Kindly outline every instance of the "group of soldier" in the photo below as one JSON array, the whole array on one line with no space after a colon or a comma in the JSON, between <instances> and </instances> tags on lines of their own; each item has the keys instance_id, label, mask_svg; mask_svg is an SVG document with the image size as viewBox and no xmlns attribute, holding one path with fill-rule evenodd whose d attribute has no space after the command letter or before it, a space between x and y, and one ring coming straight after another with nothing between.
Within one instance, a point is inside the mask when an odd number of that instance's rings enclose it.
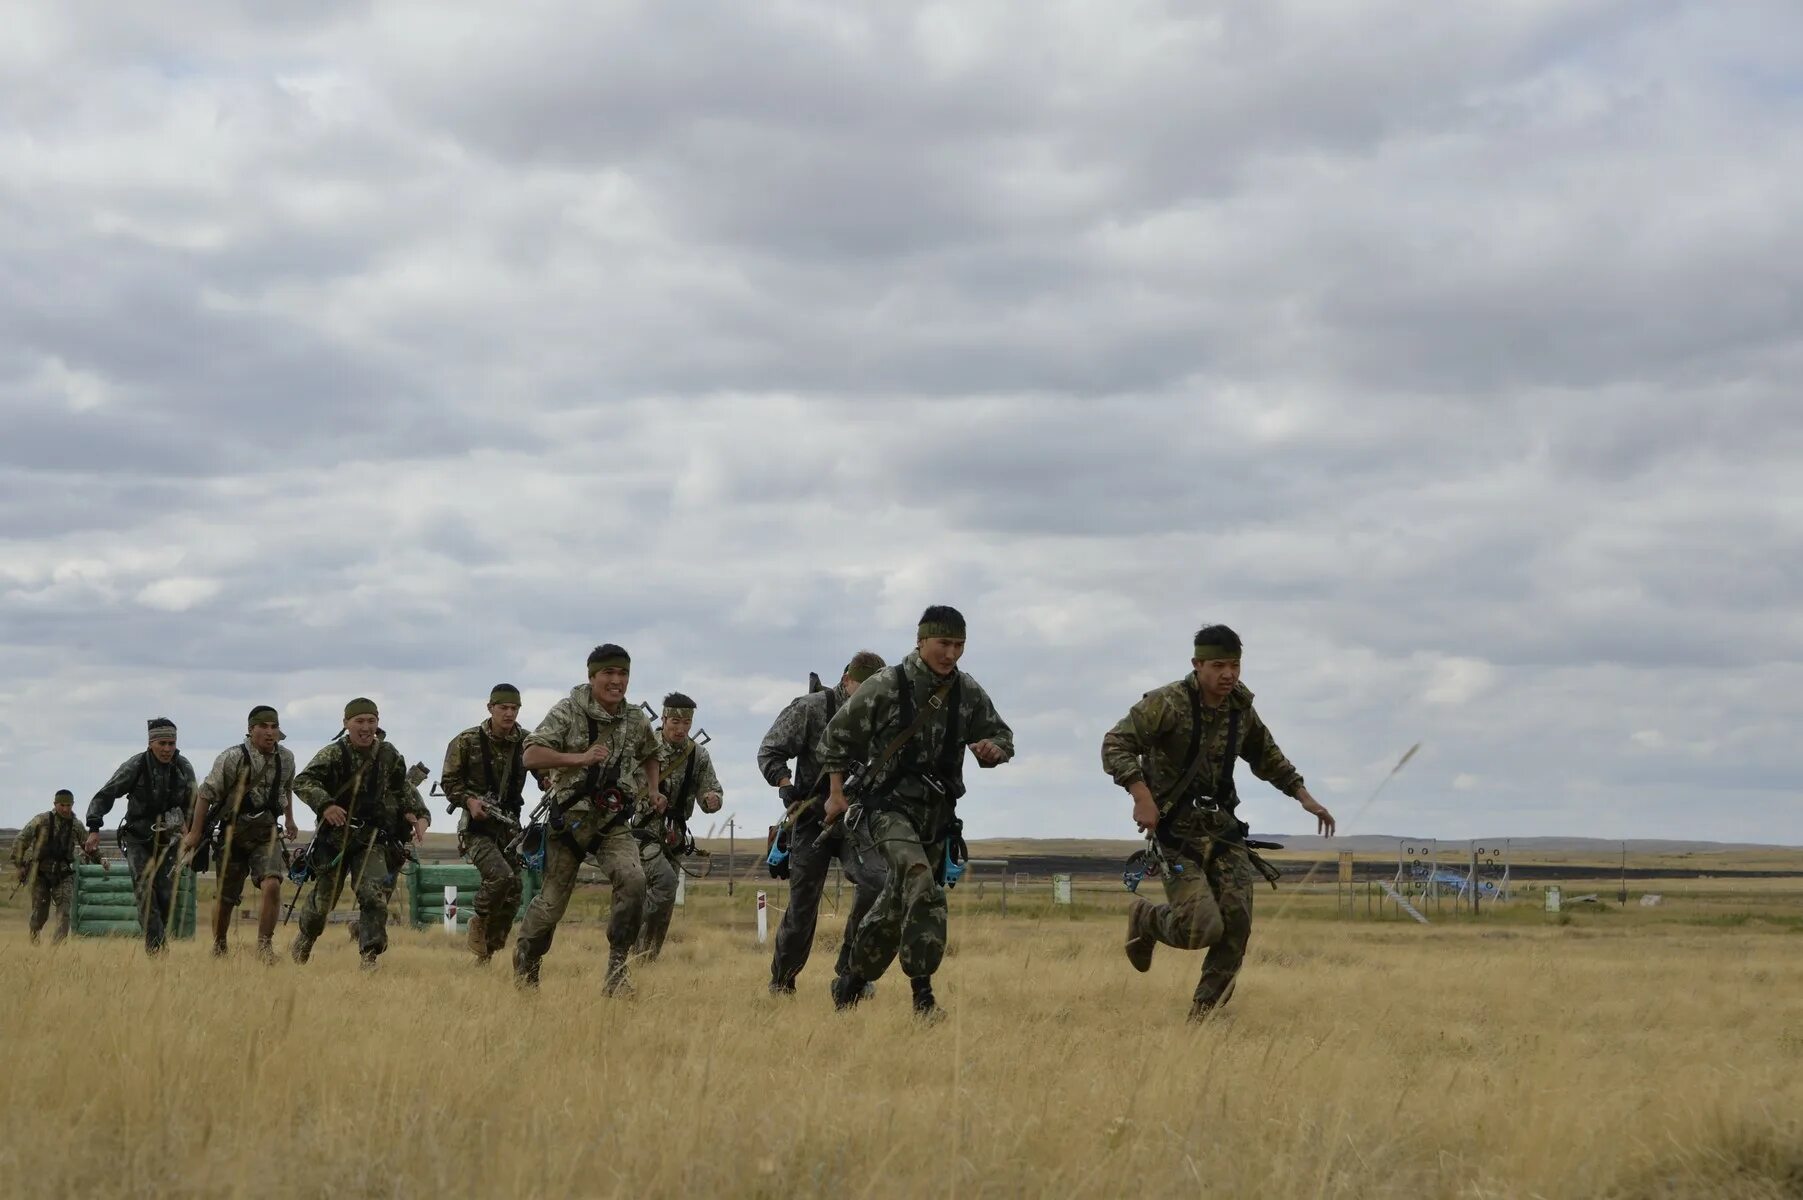
<instances>
[{"instance_id":1,"label":"group of soldier","mask_svg":"<svg viewBox=\"0 0 1803 1200\"><path fill-rule=\"evenodd\" d=\"M869 650L852 655L834 686L816 686L783 709L758 748L758 770L786 804L768 862L790 881L789 902L776 934L769 991L791 995L812 949L823 885L834 860L856 891L829 990L836 1008L856 1007L898 958L920 1017L940 1015L932 984L946 948L948 887L961 871L965 852L958 810L966 754L988 769L1014 757L1013 735L982 687L960 668L967 623L955 608L933 605L921 615L914 650L893 667ZM130 870L148 953L163 951L178 867L213 859L219 879L212 948L221 956L247 880L259 889L257 955L271 963L282 879L289 876L295 795L314 811L318 829L296 874L308 882L290 957L305 964L348 883L358 906L355 931L364 968L374 968L387 945L388 901L404 864L431 821L418 785L426 776L386 740L376 703L360 697L345 705L342 731L297 772L273 707L251 709L244 742L221 753L199 784L167 718L150 720L147 749L125 761L91 799L82 828L68 790L23 829L13 848L22 883L30 884L32 940L58 908L57 940L68 934L75 861L97 856L100 832L117 798L129 798L117 836ZM572 686L529 734L519 722L520 691L505 683L490 690L487 719L451 739L441 774L442 793L459 818L459 850L482 876L466 936L476 964L506 948L528 861L542 871L542 885L521 917L511 959L517 985L534 989L584 862L593 860L610 883L604 994L630 993L630 961L653 961L664 946L693 811L718 812L724 794L706 746L691 736L696 702L679 691L665 696L659 727L647 708L627 702L631 656L611 642L588 654L585 683ZM1102 739L1103 768L1131 796L1134 816L1160 866L1165 903L1132 900L1125 951L1134 969L1148 970L1155 945L1208 950L1190 1014L1200 1020L1228 1000L1250 938L1255 852L1246 845L1232 775L1236 760L1301 804L1330 835L1335 824L1270 736L1240 679L1241 639L1217 624L1198 631L1185 677L1145 694ZM543 796L537 812L524 814L524 780L533 775Z\"/></svg>"}]
</instances>

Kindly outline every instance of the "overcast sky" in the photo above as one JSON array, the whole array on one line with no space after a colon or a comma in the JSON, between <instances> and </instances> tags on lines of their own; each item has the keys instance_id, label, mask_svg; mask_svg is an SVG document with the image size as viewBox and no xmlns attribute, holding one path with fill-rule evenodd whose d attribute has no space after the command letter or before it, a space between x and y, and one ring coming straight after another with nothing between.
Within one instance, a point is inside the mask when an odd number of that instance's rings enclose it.
<instances>
[{"instance_id":1,"label":"overcast sky","mask_svg":"<svg viewBox=\"0 0 1803 1200\"><path fill-rule=\"evenodd\" d=\"M1261 714L1345 831L1447 837L1566 834L1803 842L1803 85L1803 8L1772 3L1265 0L1193 4L609 3L243 5L223 3L11 5L0 56L0 824L18 824L67 785L83 802L164 714L203 773L255 703L275 703L302 761L335 731L346 698L374 696L395 745L434 767L500 679L521 685L534 724L604 639L632 650L635 700L691 692L736 814L759 829L778 811L752 764L757 738L812 668L830 677L858 647L904 654L922 606L952 602L970 619L966 662L1017 732L1018 760L973 778L962 812L973 835L1131 835L1128 800L1099 770L1099 736L1143 691L1182 675L1198 624L1238 628ZM1241 772L1248 814L1261 830L1304 829L1298 808ZM1360 806L1414 741L1425 748L1368 812Z\"/></svg>"}]
</instances>

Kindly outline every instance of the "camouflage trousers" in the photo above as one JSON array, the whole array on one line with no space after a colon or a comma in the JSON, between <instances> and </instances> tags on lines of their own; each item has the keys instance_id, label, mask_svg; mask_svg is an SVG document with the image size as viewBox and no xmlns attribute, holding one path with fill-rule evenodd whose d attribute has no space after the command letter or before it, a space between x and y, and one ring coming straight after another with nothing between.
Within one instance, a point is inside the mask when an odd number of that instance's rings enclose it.
<instances>
[{"instance_id":1,"label":"camouflage trousers","mask_svg":"<svg viewBox=\"0 0 1803 1200\"><path fill-rule=\"evenodd\" d=\"M673 915L680 867L664 849L661 842L641 841L639 851L646 884L644 908L635 950L654 958L660 951Z\"/></svg>"},{"instance_id":2,"label":"camouflage trousers","mask_svg":"<svg viewBox=\"0 0 1803 1200\"><path fill-rule=\"evenodd\" d=\"M301 936L312 943L324 932L330 912L335 908L347 883L352 889L357 905L356 934L361 954L369 958L384 953L387 947L388 904L406 855L400 848L366 839L361 845L353 843L338 864L322 869L320 876L308 884L308 895L301 907L298 922Z\"/></svg>"},{"instance_id":3,"label":"camouflage trousers","mask_svg":"<svg viewBox=\"0 0 1803 1200\"><path fill-rule=\"evenodd\" d=\"M478 871L482 880L474 902L474 915L482 920L487 948L491 954L503 950L520 905L522 889L517 862L507 855L504 843L497 837L472 829L464 834L464 856Z\"/></svg>"},{"instance_id":4,"label":"camouflage trousers","mask_svg":"<svg viewBox=\"0 0 1803 1200\"><path fill-rule=\"evenodd\" d=\"M935 878L936 864L943 861L947 845L943 839L923 843L911 821L899 811L866 812L857 828L848 833L854 857L881 860L888 874L876 899L855 929L846 963L851 973L869 982L878 979L899 954L903 973L912 979L932 977L943 957L947 930L947 902L945 892Z\"/></svg>"},{"instance_id":5,"label":"camouflage trousers","mask_svg":"<svg viewBox=\"0 0 1803 1200\"><path fill-rule=\"evenodd\" d=\"M624 953L631 950L640 925L646 892L646 880L636 838L617 819L600 832L580 841L572 833L548 834L542 889L528 906L522 920L516 948L516 968L542 958L550 949L556 928L565 913L577 881L577 872L585 856L592 852L610 882L612 893L607 935L611 950Z\"/></svg>"},{"instance_id":6,"label":"camouflage trousers","mask_svg":"<svg viewBox=\"0 0 1803 1200\"><path fill-rule=\"evenodd\" d=\"M219 883L218 900L229 909L241 904L244 885L248 878L258 887L269 878L281 879L287 873L274 823L270 822L263 828L261 823L244 827L228 826L218 859Z\"/></svg>"},{"instance_id":7,"label":"camouflage trousers","mask_svg":"<svg viewBox=\"0 0 1803 1200\"><path fill-rule=\"evenodd\" d=\"M839 860L844 877L854 885L855 892L838 953L836 973L847 974L854 932L878 900L888 873L880 854L866 854L860 862L842 831L817 848L814 844L823 828L817 820L792 829L788 904L777 930L771 968L772 984L791 987L811 956L824 884L833 860Z\"/></svg>"},{"instance_id":8,"label":"camouflage trousers","mask_svg":"<svg viewBox=\"0 0 1803 1200\"><path fill-rule=\"evenodd\" d=\"M46 875L40 874L31 881L31 904L29 922L30 941L36 942L48 919L53 903L57 914L57 921L52 937L53 943L63 941L69 934L74 906L74 877L71 871L55 883Z\"/></svg>"},{"instance_id":9,"label":"camouflage trousers","mask_svg":"<svg viewBox=\"0 0 1803 1200\"><path fill-rule=\"evenodd\" d=\"M1208 949L1194 997L1196 1003L1211 1007L1224 1001L1243 962L1250 936L1256 875L1244 849L1218 845L1210 858L1200 842L1183 855L1181 873L1163 880L1167 902L1146 914L1146 929L1161 943L1178 949ZM1205 859L1206 866L1198 866L1195 858Z\"/></svg>"},{"instance_id":10,"label":"camouflage trousers","mask_svg":"<svg viewBox=\"0 0 1803 1200\"><path fill-rule=\"evenodd\" d=\"M173 895L179 846L167 835L140 838L121 830L119 840L125 853L132 880L137 909L144 932L146 950L154 953L162 948L166 939L166 924L172 917Z\"/></svg>"}]
</instances>

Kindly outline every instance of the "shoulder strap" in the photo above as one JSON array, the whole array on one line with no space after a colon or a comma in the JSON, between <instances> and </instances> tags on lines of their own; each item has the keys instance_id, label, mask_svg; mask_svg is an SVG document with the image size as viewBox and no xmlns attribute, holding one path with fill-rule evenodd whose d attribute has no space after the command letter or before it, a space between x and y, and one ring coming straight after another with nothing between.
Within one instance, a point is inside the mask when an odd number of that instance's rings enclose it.
<instances>
[{"instance_id":1,"label":"shoulder strap","mask_svg":"<svg viewBox=\"0 0 1803 1200\"><path fill-rule=\"evenodd\" d=\"M911 685L903 668L898 664L894 669L897 674L901 697L901 714L906 726L884 747L880 755L870 762L869 771L872 776L924 727L927 720L944 706L946 698L958 682L959 676L955 673L928 698L927 704L915 711Z\"/></svg>"},{"instance_id":2,"label":"shoulder strap","mask_svg":"<svg viewBox=\"0 0 1803 1200\"><path fill-rule=\"evenodd\" d=\"M1241 709L1230 704L1227 737L1216 782L1215 797L1224 806L1233 807L1237 800L1233 777L1241 719Z\"/></svg>"},{"instance_id":3,"label":"shoulder strap","mask_svg":"<svg viewBox=\"0 0 1803 1200\"><path fill-rule=\"evenodd\" d=\"M1186 755L1186 766L1183 774L1172 788L1163 796L1157 798L1157 807L1164 812L1172 803L1184 796L1199 774L1202 766L1201 743L1202 727L1200 693L1196 686L1186 683L1184 689L1188 698L1191 723L1191 734ZM1231 753L1232 736L1230 730L1229 744Z\"/></svg>"}]
</instances>

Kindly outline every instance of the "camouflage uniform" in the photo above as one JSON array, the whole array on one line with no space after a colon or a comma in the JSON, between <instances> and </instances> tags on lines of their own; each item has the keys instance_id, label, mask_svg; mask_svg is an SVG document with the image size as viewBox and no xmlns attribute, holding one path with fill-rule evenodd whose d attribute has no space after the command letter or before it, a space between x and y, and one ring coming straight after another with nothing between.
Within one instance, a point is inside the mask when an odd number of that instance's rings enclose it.
<instances>
[{"instance_id":1,"label":"camouflage uniform","mask_svg":"<svg viewBox=\"0 0 1803 1200\"><path fill-rule=\"evenodd\" d=\"M518 832L526 773L522 760L526 732L517 724L509 736L495 735L491 718L458 734L448 745L440 780L447 801L460 811L458 830L461 853L482 876L467 934L470 948L482 962L504 948L521 901L520 861L507 850ZM467 803L471 796L484 799L487 812L499 811L503 816L471 820Z\"/></svg>"},{"instance_id":2,"label":"camouflage uniform","mask_svg":"<svg viewBox=\"0 0 1803 1200\"><path fill-rule=\"evenodd\" d=\"M658 814L650 803L640 801L634 821L646 886L644 911L635 950L653 960L660 954L673 913L682 853L698 798L712 792L723 799L724 793L707 749L687 736L676 745L660 739L661 792L669 798L664 814Z\"/></svg>"},{"instance_id":3,"label":"camouflage uniform","mask_svg":"<svg viewBox=\"0 0 1803 1200\"><path fill-rule=\"evenodd\" d=\"M68 936L73 910L73 891L76 862L81 858L85 832L72 811L67 817L59 817L54 810L34 816L22 829L12 845L12 860L30 889L31 901L28 936L36 943L54 905L58 915L52 942L62 942Z\"/></svg>"},{"instance_id":4,"label":"camouflage uniform","mask_svg":"<svg viewBox=\"0 0 1803 1200\"><path fill-rule=\"evenodd\" d=\"M626 825L630 808L645 791L644 765L658 757L660 741L644 711L623 701L619 712L610 714L594 699L590 686L583 683L559 700L524 743L563 753L582 753L598 740L611 747L607 761L596 768L566 767L552 771L552 820L548 822L543 887L527 907L515 946L515 973L523 982L536 983L540 960L548 951L574 889L582 858L592 852L611 883L612 894L607 936L610 946L610 987L636 938L642 915L646 883L636 841ZM612 778L628 804L617 813L597 810L592 784Z\"/></svg>"},{"instance_id":5,"label":"camouflage uniform","mask_svg":"<svg viewBox=\"0 0 1803 1200\"><path fill-rule=\"evenodd\" d=\"M855 886L854 898L838 953L836 974L848 974L852 934L877 900L887 876L880 855L854 856L841 827L822 845L816 846L823 828L823 803L828 781L814 754L828 723L847 698L843 684L797 697L779 714L759 746L757 757L760 772L773 787L789 774L788 761L795 760L791 795L809 798L806 807L794 817L789 832L789 894L787 906L777 930L771 967L771 986L780 991L791 990L811 955L824 883L832 861L838 858L844 877Z\"/></svg>"},{"instance_id":6,"label":"camouflage uniform","mask_svg":"<svg viewBox=\"0 0 1803 1200\"><path fill-rule=\"evenodd\" d=\"M361 956L370 964L387 949L388 904L413 833L408 817L430 817L418 790L409 781L404 757L380 736L370 750L357 750L343 735L324 746L294 779L293 792L321 819L314 839L324 839L314 861L315 876L299 915L299 930L291 952L297 961L306 962L348 880L358 903L357 934ZM325 811L336 804L358 828L328 826L322 819Z\"/></svg>"},{"instance_id":7,"label":"camouflage uniform","mask_svg":"<svg viewBox=\"0 0 1803 1200\"><path fill-rule=\"evenodd\" d=\"M164 944L171 912L180 842L195 795L195 773L189 761L178 751L167 764L160 763L148 749L127 759L93 796L85 816L88 830L98 832L119 796L128 797L125 815L117 835L131 873L138 912L143 925L147 952L156 953Z\"/></svg>"},{"instance_id":8,"label":"camouflage uniform","mask_svg":"<svg viewBox=\"0 0 1803 1200\"><path fill-rule=\"evenodd\" d=\"M219 900L227 909L240 905L246 879L259 886L268 878L282 878L286 872L277 823L291 805L296 769L293 754L278 743L270 755L261 754L249 740L220 754L199 790L199 800L206 805L206 823L220 825L218 855L215 860L219 881Z\"/></svg>"},{"instance_id":9,"label":"camouflage uniform","mask_svg":"<svg viewBox=\"0 0 1803 1200\"><path fill-rule=\"evenodd\" d=\"M881 859L887 867L887 880L874 906L856 927L847 963L853 976L867 982L879 978L899 953L903 972L918 985L933 976L944 953L948 909L942 883L948 841L954 832L955 800L963 792L962 767L966 746L985 739L996 744L1006 762L1014 753L1012 734L979 683L961 671L944 678L933 675L915 651L899 665L872 674L832 717L818 746L819 771L845 772L880 755L890 740L905 728L902 691L907 688L917 713L946 682L956 681L940 712L928 717L917 733L858 790L859 821L849 832L854 856ZM944 798L936 798L928 780L945 787Z\"/></svg>"},{"instance_id":10,"label":"camouflage uniform","mask_svg":"<svg viewBox=\"0 0 1803 1200\"><path fill-rule=\"evenodd\" d=\"M1292 797L1304 786L1303 777L1282 753L1253 707L1253 693L1238 683L1223 704L1212 708L1203 703L1193 674L1145 694L1102 740L1102 765L1122 788L1143 779L1164 813L1183 802L1168 821L1161 815L1160 840L1177 855L1183 869L1163 880L1167 904L1135 908L1134 934L1180 949L1209 948L1194 998L1199 1013L1225 1001L1242 962L1250 937L1255 876L1245 849L1217 839L1241 837L1231 760L1244 759L1256 776ZM1170 795L1185 773L1200 716L1199 754L1203 765L1185 798ZM1236 731L1235 744L1228 746L1230 729Z\"/></svg>"}]
</instances>

